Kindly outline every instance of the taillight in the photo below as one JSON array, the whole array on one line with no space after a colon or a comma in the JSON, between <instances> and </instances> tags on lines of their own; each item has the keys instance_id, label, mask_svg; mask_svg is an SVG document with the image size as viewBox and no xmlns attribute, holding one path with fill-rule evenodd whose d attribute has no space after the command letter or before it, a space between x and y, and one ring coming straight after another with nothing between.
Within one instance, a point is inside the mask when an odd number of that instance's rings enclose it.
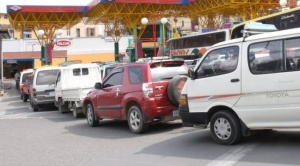
<instances>
[{"instance_id":1,"label":"taillight","mask_svg":"<svg viewBox=\"0 0 300 166\"><path fill-rule=\"evenodd\" d=\"M36 96L37 95L36 90L34 87L32 91L33 91L33 96Z\"/></svg>"},{"instance_id":2,"label":"taillight","mask_svg":"<svg viewBox=\"0 0 300 166\"><path fill-rule=\"evenodd\" d=\"M142 90L145 97L148 98L154 97L153 90L153 84L151 83L143 83L142 86Z\"/></svg>"}]
</instances>

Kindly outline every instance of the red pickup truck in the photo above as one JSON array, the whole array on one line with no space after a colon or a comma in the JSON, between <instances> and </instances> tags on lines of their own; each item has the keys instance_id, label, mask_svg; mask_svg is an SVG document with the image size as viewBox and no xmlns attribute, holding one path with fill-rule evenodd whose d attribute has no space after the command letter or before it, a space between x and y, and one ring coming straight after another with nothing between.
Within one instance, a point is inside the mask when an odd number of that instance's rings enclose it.
<instances>
[{"instance_id":1,"label":"red pickup truck","mask_svg":"<svg viewBox=\"0 0 300 166\"><path fill-rule=\"evenodd\" d=\"M27 101L29 98L30 92L29 94L30 90L30 83L32 78L32 74L28 75L27 75L25 79L25 81L22 86L21 91L21 97L24 102L28 102Z\"/></svg>"},{"instance_id":2,"label":"red pickup truck","mask_svg":"<svg viewBox=\"0 0 300 166\"><path fill-rule=\"evenodd\" d=\"M187 75L188 67L182 60L165 60L163 61L136 63L127 64L119 66L112 70L108 76L103 81L103 83L96 83L95 90L91 91L84 100L83 113L86 115L88 124L93 127L98 125L100 119L112 119L127 120L129 127L133 133L140 133L145 132L150 124L157 121L167 121L179 119L178 110L178 100L180 93L181 82L186 80L187 77L182 75Z\"/></svg>"}]
</instances>

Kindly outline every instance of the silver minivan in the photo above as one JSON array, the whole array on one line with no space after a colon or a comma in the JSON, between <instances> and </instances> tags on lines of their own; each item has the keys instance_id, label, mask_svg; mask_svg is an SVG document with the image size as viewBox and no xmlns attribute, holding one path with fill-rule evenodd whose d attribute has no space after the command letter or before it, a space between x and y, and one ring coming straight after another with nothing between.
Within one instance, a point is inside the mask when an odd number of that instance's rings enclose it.
<instances>
[{"instance_id":1,"label":"silver minivan","mask_svg":"<svg viewBox=\"0 0 300 166\"><path fill-rule=\"evenodd\" d=\"M46 104L54 104L55 102L55 89L54 87L58 72L61 67L44 67L42 68L36 69L33 74L33 75L30 88L30 102L31 106L35 112L38 111L39 107Z\"/></svg>"}]
</instances>

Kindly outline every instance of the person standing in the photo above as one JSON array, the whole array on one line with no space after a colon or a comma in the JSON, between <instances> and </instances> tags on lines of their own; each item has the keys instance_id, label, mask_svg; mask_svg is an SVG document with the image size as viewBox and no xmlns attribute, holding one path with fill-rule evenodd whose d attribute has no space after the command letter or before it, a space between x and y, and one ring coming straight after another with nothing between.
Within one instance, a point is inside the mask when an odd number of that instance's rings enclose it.
<instances>
[{"instance_id":1,"label":"person standing","mask_svg":"<svg viewBox=\"0 0 300 166\"><path fill-rule=\"evenodd\" d=\"M17 71L14 76L16 84L16 89L19 89L20 75L18 71Z\"/></svg>"}]
</instances>

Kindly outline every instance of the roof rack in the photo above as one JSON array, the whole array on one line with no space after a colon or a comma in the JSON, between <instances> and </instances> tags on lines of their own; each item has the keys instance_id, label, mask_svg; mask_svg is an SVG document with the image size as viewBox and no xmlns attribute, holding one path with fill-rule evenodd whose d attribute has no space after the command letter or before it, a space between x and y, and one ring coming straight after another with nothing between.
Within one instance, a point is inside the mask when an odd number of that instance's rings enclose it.
<instances>
[{"instance_id":1,"label":"roof rack","mask_svg":"<svg viewBox=\"0 0 300 166\"><path fill-rule=\"evenodd\" d=\"M271 24L263 24L259 22L252 22L245 24L244 29L243 31L242 29L243 37L245 38L252 35L264 33L268 32L272 32L277 31L277 27L276 29L275 25Z\"/></svg>"}]
</instances>

